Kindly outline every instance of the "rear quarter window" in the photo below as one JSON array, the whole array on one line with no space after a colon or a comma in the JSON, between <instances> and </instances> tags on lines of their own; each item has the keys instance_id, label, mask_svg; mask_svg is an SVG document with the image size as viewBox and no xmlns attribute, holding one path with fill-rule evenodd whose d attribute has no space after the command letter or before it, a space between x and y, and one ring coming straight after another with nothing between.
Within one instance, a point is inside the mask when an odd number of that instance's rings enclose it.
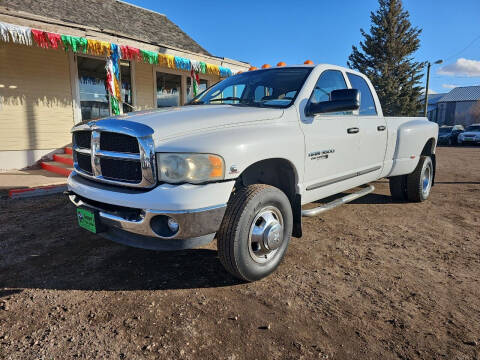
<instances>
[{"instance_id":1,"label":"rear quarter window","mask_svg":"<svg viewBox=\"0 0 480 360\"><path fill-rule=\"evenodd\" d=\"M346 73L353 89L357 89L360 93L361 101L359 112L359 116L368 116L377 115L376 107L373 96L367 83L363 78L357 75L350 73Z\"/></svg>"}]
</instances>

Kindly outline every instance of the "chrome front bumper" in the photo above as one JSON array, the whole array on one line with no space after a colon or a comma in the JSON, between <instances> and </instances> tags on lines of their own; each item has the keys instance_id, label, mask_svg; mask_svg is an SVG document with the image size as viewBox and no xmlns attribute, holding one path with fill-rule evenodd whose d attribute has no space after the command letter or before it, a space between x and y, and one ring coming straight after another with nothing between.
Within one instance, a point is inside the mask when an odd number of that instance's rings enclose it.
<instances>
[{"instance_id":1,"label":"chrome front bumper","mask_svg":"<svg viewBox=\"0 0 480 360\"><path fill-rule=\"evenodd\" d=\"M109 211L96 202L83 198L74 193L70 192L68 196L72 203L78 207L84 207L97 210L101 224L108 228L114 228L119 230L123 233L130 233L139 235L158 242L169 240L179 240L198 238L207 235L214 235L220 227L226 208L226 204L200 209L181 211L173 211L139 210L138 215L132 216L130 212L126 211L122 214L121 207L117 207L121 211ZM172 236L162 236L155 232L151 224L152 219L160 215L167 216L174 219L178 223L179 227L178 231ZM136 246L134 243L129 245Z\"/></svg>"}]
</instances>

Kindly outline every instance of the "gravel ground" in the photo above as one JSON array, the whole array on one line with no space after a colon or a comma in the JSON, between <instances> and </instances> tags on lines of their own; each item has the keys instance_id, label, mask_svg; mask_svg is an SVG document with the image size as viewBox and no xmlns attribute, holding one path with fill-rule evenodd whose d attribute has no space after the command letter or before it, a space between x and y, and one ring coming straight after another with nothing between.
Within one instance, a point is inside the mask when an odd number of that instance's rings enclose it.
<instances>
[{"instance_id":1,"label":"gravel ground","mask_svg":"<svg viewBox=\"0 0 480 360\"><path fill-rule=\"evenodd\" d=\"M238 282L225 272L218 261L215 242L201 249L167 253L130 248L110 242L77 227L73 208L62 195L20 200L0 200L0 359L56 359L79 358L136 359L143 358L220 359L480 359L480 148L439 148L437 183L429 200L420 204L394 203L388 195L388 182L376 182L376 192L318 217L304 219L304 238L292 240L284 261L277 271L266 279L250 284Z\"/></svg>"}]
</instances>

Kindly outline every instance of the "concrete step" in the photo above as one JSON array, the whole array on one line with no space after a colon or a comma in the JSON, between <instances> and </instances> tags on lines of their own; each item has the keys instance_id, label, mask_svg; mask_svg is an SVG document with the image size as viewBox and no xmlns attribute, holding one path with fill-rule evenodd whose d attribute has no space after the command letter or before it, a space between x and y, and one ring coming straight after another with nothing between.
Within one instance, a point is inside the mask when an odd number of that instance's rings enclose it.
<instances>
[{"instance_id":1,"label":"concrete step","mask_svg":"<svg viewBox=\"0 0 480 360\"><path fill-rule=\"evenodd\" d=\"M70 154L55 154L53 155L53 159L55 162L59 162L68 165L73 166L73 156Z\"/></svg>"},{"instance_id":2,"label":"concrete step","mask_svg":"<svg viewBox=\"0 0 480 360\"><path fill-rule=\"evenodd\" d=\"M46 170L63 176L68 177L73 170L73 167L69 165L60 162L54 161L43 161L45 162L41 162L41 167Z\"/></svg>"}]
</instances>

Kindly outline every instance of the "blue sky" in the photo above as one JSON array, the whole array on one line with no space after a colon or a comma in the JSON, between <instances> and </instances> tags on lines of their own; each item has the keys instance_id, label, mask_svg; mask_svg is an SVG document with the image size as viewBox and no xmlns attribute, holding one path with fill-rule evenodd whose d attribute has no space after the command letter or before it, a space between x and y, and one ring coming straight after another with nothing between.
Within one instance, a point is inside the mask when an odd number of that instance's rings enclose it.
<instances>
[{"instance_id":1,"label":"blue sky","mask_svg":"<svg viewBox=\"0 0 480 360\"><path fill-rule=\"evenodd\" d=\"M174 22L202 46L214 55L247 61L258 67L265 63L274 64L282 60L289 64L299 64L309 58L316 63L323 62L345 66L353 44L357 45L361 39L360 28L369 29L370 25L369 13L377 9L378 4L376 0L298 1L245 1L241 2L184 1L126 0L133 4L162 13ZM432 66L430 89L436 92L447 92L454 86L480 85L480 0L404 0L404 7L409 11L412 24L423 29L421 36L421 47L415 57L419 61L443 59L445 64Z\"/></svg>"}]
</instances>

